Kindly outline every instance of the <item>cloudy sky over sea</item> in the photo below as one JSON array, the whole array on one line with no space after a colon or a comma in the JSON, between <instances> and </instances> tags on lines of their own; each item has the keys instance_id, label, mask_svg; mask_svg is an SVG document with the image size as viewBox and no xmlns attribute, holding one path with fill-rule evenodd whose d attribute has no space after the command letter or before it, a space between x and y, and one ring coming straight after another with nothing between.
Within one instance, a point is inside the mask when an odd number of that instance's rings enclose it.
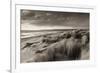
<instances>
[{"instance_id":1,"label":"cloudy sky over sea","mask_svg":"<svg viewBox=\"0 0 100 73\"><path fill-rule=\"evenodd\" d=\"M74 13L70 12L57 12L45 11L41 11L27 10L21 10L21 30L41 30L56 29L67 29L80 28L84 28L88 29L89 27L89 14L87 13L76 13L72 12Z\"/></svg>"}]
</instances>

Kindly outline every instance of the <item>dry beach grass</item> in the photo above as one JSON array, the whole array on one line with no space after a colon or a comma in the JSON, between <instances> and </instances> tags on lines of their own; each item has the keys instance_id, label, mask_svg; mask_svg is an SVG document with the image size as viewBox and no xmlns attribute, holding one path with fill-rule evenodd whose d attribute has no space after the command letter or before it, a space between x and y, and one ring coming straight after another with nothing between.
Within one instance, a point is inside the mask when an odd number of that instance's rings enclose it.
<instances>
[{"instance_id":1,"label":"dry beach grass","mask_svg":"<svg viewBox=\"0 0 100 73\"><path fill-rule=\"evenodd\" d=\"M39 33L31 36L26 37L22 37L21 35L21 44L20 55L20 59L21 63L37 62L41 62L56 61L65 61L80 60L88 60L90 55L89 40L89 30L78 30L75 29L71 30L67 30L61 31L63 30L55 31L47 31L31 32L32 33L30 34ZM28 32L26 33L30 33L30 32Z\"/></svg>"}]
</instances>

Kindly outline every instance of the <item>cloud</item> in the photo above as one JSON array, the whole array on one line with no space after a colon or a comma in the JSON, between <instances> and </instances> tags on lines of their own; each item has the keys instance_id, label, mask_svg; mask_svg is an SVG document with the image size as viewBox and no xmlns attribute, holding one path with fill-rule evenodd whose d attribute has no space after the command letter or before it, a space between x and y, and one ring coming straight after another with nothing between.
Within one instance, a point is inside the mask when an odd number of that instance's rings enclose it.
<instances>
[{"instance_id":1,"label":"cloud","mask_svg":"<svg viewBox=\"0 0 100 73\"><path fill-rule=\"evenodd\" d=\"M83 27L89 27L89 13L79 13L65 12L60 12L46 11L41 11L27 10L21 10L21 24L24 24L22 25L23 27L25 23L25 27L27 22L28 24L26 25L34 26L38 26L36 27L42 26L40 27L45 26L49 26L47 27L51 26L50 27L58 26L62 27L60 26L64 27L62 26L67 27L80 27L78 26Z\"/></svg>"}]
</instances>

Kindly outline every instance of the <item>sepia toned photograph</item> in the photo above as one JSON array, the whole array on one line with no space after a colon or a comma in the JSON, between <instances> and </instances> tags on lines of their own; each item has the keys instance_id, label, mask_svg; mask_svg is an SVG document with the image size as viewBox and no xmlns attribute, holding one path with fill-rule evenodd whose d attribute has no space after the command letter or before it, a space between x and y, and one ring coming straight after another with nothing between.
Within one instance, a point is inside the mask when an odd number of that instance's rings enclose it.
<instances>
[{"instance_id":1,"label":"sepia toned photograph","mask_svg":"<svg viewBox=\"0 0 100 73\"><path fill-rule=\"evenodd\" d=\"M90 15L89 13L75 12L69 12L51 11L47 11L33 10L21 9L20 12L20 63L25 63L42 62L48 62L65 61L72 61L85 60L89 60L90 58L90 29L89 27Z\"/></svg>"}]
</instances>

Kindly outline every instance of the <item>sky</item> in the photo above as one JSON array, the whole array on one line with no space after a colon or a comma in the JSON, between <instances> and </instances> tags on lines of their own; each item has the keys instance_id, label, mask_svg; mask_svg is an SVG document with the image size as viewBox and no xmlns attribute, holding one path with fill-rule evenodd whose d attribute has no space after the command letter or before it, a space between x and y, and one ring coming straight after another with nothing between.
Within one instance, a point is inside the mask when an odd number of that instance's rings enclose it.
<instances>
[{"instance_id":1,"label":"sky","mask_svg":"<svg viewBox=\"0 0 100 73\"><path fill-rule=\"evenodd\" d=\"M40 11L30 10L26 10L22 9L21 12L21 30L45 30L52 29L50 30L55 29L66 29L81 28L87 28L85 29L89 28L89 13L81 13L67 12L62 12L48 11Z\"/></svg>"}]
</instances>

